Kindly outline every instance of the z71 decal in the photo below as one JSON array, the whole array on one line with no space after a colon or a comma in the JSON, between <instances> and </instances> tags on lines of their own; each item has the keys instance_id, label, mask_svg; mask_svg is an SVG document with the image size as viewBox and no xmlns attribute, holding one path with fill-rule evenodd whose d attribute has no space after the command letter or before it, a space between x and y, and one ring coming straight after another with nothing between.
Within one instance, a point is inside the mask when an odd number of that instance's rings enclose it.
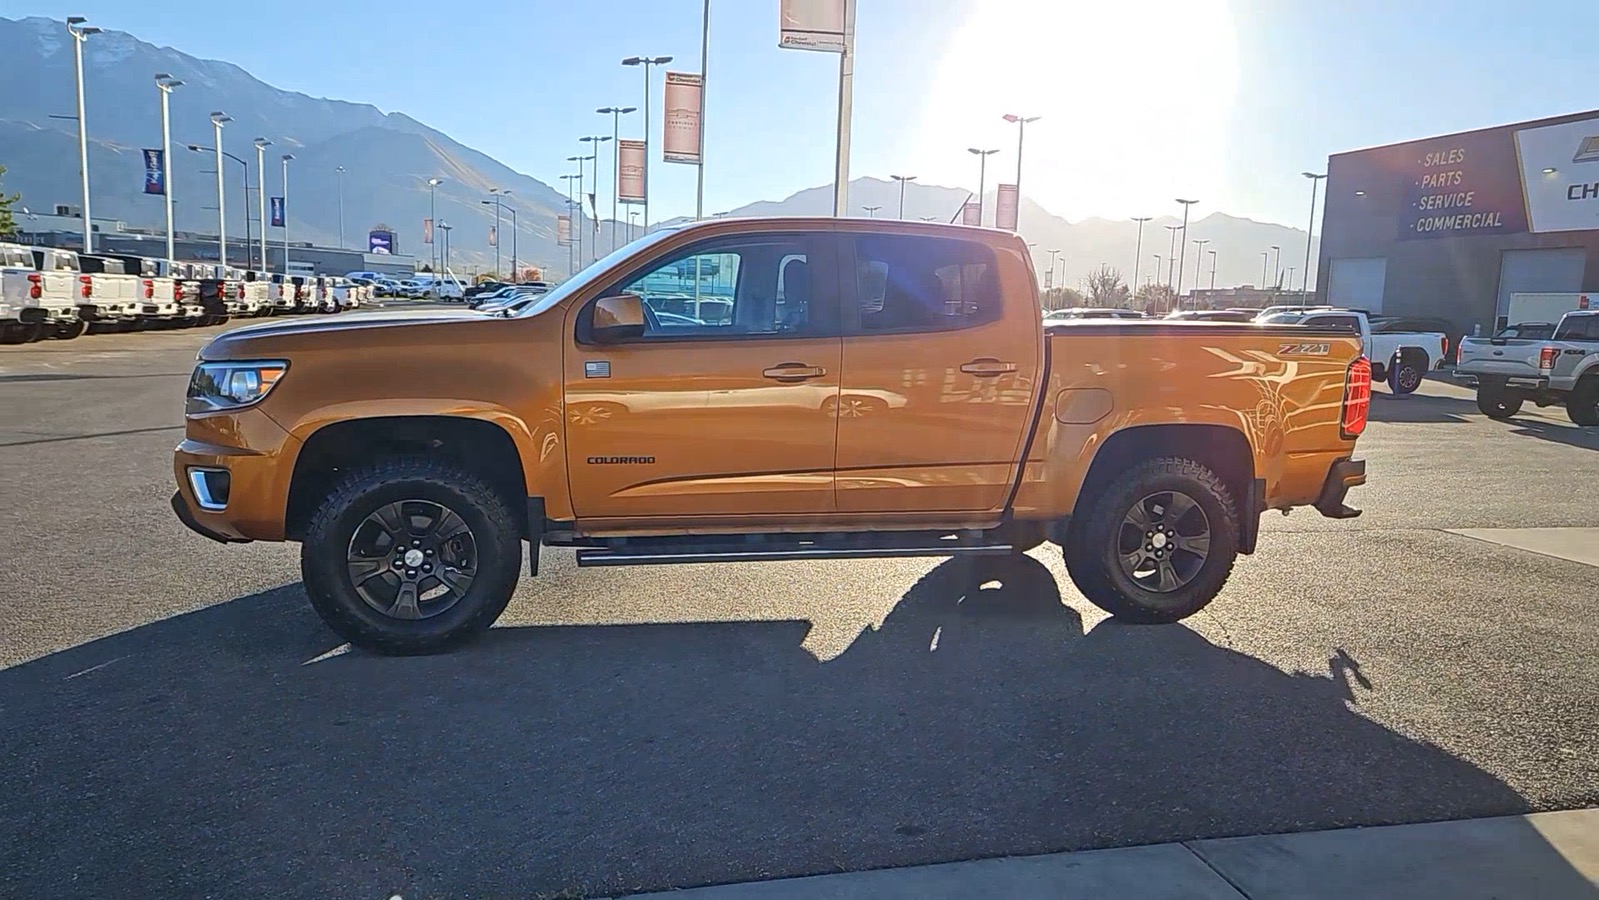
<instances>
[{"instance_id":1,"label":"z71 decal","mask_svg":"<svg viewBox=\"0 0 1599 900\"><path fill-rule=\"evenodd\" d=\"M1279 345L1278 356L1325 356L1330 354L1330 343L1284 343Z\"/></svg>"}]
</instances>

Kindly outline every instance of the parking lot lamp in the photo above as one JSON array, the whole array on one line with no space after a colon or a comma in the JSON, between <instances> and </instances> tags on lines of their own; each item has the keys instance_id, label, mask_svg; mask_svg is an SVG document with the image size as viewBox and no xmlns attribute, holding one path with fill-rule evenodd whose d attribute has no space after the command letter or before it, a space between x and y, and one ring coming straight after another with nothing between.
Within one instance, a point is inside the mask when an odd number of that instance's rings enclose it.
<instances>
[{"instance_id":1,"label":"parking lot lamp","mask_svg":"<svg viewBox=\"0 0 1599 900\"><path fill-rule=\"evenodd\" d=\"M264 190L264 148L271 145L271 141L262 137L257 137L253 143L256 149L257 159L257 169L258 215L261 226L260 243L260 256L259 260L261 271L267 271L266 250L266 230L267 226L266 207L266 196Z\"/></svg>"},{"instance_id":2,"label":"parking lot lamp","mask_svg":"<svg viewBox=\"0 0 1599 900\"><path fill-rule=\"evenodd\" d=\"M613 148L613 182L619 179L619 117L623 114L628 114L636 111L636 107L619 107L611 106L597 109L598 114L609 114L613 116L613 132L612 136ZM617 240L618 196L617 183L612 183L612 224L613 252L617 246ZM631 241L631 231L629 237Z\"/></svg>"},{"instance_id":3,"label":"parking lot lamp","mask_svg":"<svg viewBox=\"0 0 1599 900\"><path fill-rule=\"evenodd\" d=\"M338 188L339 246L341 250L346 248L345 232L343 177L347 169L341 165L336 167L336 176Z\"/></svg>"},{"instance_id":4,"label":"parking lot lamp","mask_svg":"<svg viewBox=\"0 0 1599 900\"><path fill-rule=\"evenodd\" d=\"M223 159L222 136L223 126L232 119L223 112L215 111L209 115L214 129L217 200L219 223L219 261L224 268L228 263L227 258L225 220L225 197L223 173Z\"/></svg>"},{"instance_id":5,"label":"parking lot lamp","mask_svg":"<svg viewBox=\"0 0 1599 900\"><path fill-rule=\"evenodd\" d=\"M1179 246L1180 253L1178 265L1177 287L1173 298L1180 297L1182 288L1186 258L1186 238L1189 217L1190 207L1200 201L1178 198L1174 201L1183 206L1182 238L1183 244Z\"/></svg>"},{"instance_id":6,"label":"parking lot lamp","mask_svg":"<svg viewBox=\"0 0 1599 900\"><path fill-rule=\"evenodd\" d=\"M652 92L651 67L668 63L674 59L670 56L660 56L654 57L637 56L626 58L621 61L624 66L641 66L644 74L644 142L645 146L644 177L645 188L643 203L643 227L647 231L649 222L648 213L649 204L648 197L650 182L649 176L650 162L650 100Z\"/></svg>"},{"instance_id":7,"label":"parking lot lamp","mask_svg":"<svg viewBox=\"0 0 1599 900\"><path fill-rule=\"evenodd\" d=\"M74 41L74 50L76 81L77 120L80 156L80 169L82 192L83 249L85 253L93 253L93 237L91 221L90 190L85 115L83 60L83 45L88 36L101 32L98 27L84 25L86 18L79 16L71 16L66 19L67 29Z\"/></svg>"},{"instance_id":8,"label":"parking lot lamp","mask_svg":"<svg viewBox=\"0 0 1599 900\"><path fill-rule=\"evenodd\" d=\"M1138 278L1141 259L1141 249L1142 231L1145 223L1153 218L1146 216L1144 217L1134 217L1133 221L1137 222L1137 237L1135 245L1135 264L1132 281L1132 289L1136 292L1138 285Z\"/></svg>"},{"instance_id":9,"label":"parking lot lamp","mask_svg":"<svg viewBox=\"0 0 1599 900\"><path fill-rule=\"evenodd\" d=\"M904 219L904 207L906 188L907 183L915 180L919 176L911 175L891 175L890 178L899 183L900 190L899 196L898 219Z\"/></svg>"},{"instance_id":10,"label":"parking lot lamp","mask_svg":"<svg viewBox=\"0 0 1599 900\"><path fill-rule=\"evenodd\" d=\"M1019 230L1019 219L1021 203L1022 161L1023 146L1026 124L1039 120L1039 116L1024 117L1013 114L1004 114L1003 119L1018 126L1018 138L1015 185L1017 196L1017 230Z\"/></svg>"},{"instance_id":11,"label":"parking lot lamp","mask_svg":"<svg viewBox=\"0 0 1599 900\"><path fill-rule=\"evenodd\" d=\"M986 187L986 161L989 156L998 152L998 149L988 149L968 148L968 152L978 156L980 160L980 178L978 195L979 205L979 226L983 225L983 217Z\"/></svg>"},{"instance_id":12,"label":"parking lot lamp","mask_svg":"<svg viewBox=\"0 0 1599 900\"><path fill-rule=\"evenodd\" d=\"M1308 172L1302 172L1303 176L1311 180L1313 187L1310 208L1309 222L1307 226L1307 236L1301 298L1301 306L1305 305L1308 292L1308 281L1312 244L1312 234L1315 218L1317 194L1320 180L1325 179L1328 175Z\"/></svg>"},{"instance_id":13,"label":"parking lot lamp","mask_svg":"<svg viewBox=\"0 0 1599 900\"><path fill-rule=\"evenodd\" d=\"M173 200L173 188L171 174L170 92L185 82L166 73L159 73L154 76L160 94L163 150L163 185L166 227L167 258L169 269L175 262L175 246Z\"/></svg>"},{"instance_id":14,"label":"parking lot lamp","mask_svg":"<svg viewBox=\"0 0 1599 900\"><path fill-rule=\"evenodd\" d=\"M286 277L289 272L289 229L288 225L289 217L289 190L288 163L295 158L293 154L286 153L281 156L282 170L283 240L283 270Z\"/></svg>"}]
</instances>

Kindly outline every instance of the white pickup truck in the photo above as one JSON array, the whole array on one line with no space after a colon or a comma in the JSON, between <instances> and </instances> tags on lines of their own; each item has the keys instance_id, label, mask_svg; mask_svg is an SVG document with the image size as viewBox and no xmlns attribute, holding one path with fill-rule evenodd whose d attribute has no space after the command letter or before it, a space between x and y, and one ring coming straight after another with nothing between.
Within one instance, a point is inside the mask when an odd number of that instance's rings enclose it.
<instances>
[{"instance_id":1,"label":"white pickup truck","mask_svg":"<svg viewBox=\"0 0 1599 900\"><path fill-rule=\"evenodd\" d=\"M122 261L125 272L136 277L135 296L137 313L146 323L169 323L179 318L180 306L175 297L174 281L170 274L164 274L165 262L152 258L127 254L106 254L112 258Z\"/></svg>"},{"instance_id":2,"label":"white pickup truck","mask_svg":"<svg viewBox=\"0 0 1599 900\"><path fill-rule=\"evenodd\" d=\"M1540 340L1502 336L1462 339L1456 366L1457 377L1476 379L1478 408L1486 415L1499 420L1513 417L1528 399L1540 407L1563 405L1574 424L1599 427L1599 309L1566 313L1559 321L1550 340Z\"/></svg>"},{"instance_id":3,"label":"white pickup truck","mask_svg":"<svg viewBox=\"0 0 1599 900\"><path fill-rule=\"evenodd\" d=\"M0 343L13 344L35 341L50 337L74 338L83 332L83 324L78 318L76 300L78 286L75 259L60 261L62 265L70 268L41 270L39 264L55 265L57 261L52 254L59 252L75 257L70 251L41 250L36 256L34 249L23 245L0 243Z\"/></svg>"},{"instance_id":4,"label":"white pickup truck","mask_svg":"<svg viewBox=\"0 0 1599 900\"><path fill-rule=\"evenodd\" d=\"M90 324L90 332L131 329L142 315L142 286L137 275L129 274L122 260L112 256L79 253L78 258L82 273L89 278L90 291L79 303L79 315Z\"/></svg>"},{"instance_id":5,"label":"white pickup truck","mask_svg":"<svg viewBox=\"0 0 1599 900\"><path fill-rule=\"evenodd\" d=\"M1364 355L1371 361L1373 382L1385 381L1394 394L1410 394L1419 387L1427 372L1440 368L1448 356L1449 338L1443 332L1385 332L1373 333L1368 316L1364 311L1331 307L1306 307L1297 309L1274 311L1268 310L1254 321L1259 324L1277 325L1294 324L1326 328L1340 328L1355 332L1360 336Z\"/></svg>"}]
</instances>

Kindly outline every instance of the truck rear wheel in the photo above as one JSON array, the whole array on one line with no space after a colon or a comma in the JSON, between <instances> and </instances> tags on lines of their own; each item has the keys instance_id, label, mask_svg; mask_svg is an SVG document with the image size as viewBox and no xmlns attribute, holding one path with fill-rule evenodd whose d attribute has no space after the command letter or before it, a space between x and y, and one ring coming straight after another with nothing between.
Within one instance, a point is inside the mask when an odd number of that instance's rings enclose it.
<instances>
[{"instance_id":1,"label":"truck rear wheel","mask_svg":"<svg viewBox=\"0 0 1599 900\"><path fill-rule=\"evenodd\" d=\"M1396 395L1405 395L1415 392L1420 386L1428 369L1429 360L1425 353L1403 353L1394 363L1390 386L1392 393Z\"/></svg>"},{"instance_id":2,"label":"truck rear wheel","mask_svg":"<svg viewBox=\"0 0 1599 900\"><path fill-rule=\"evenodd\" d=\"M1479 379L1476 400L1479 410L1490 418L1498 420L1507 420L1516 415L1522 407L1524 397L1519 393L1510 391L1501 380Z\"/></svg>"},{"instance_id":3,"label":"truck rear wheel","mask_svg":"<svg viewBox=\"0 0 1599 900\"><path fill-rule=\"evenodd\" d=\"M355 646L385 654L415 654L441 650L474 637L490 627L506 607L516 586L522 556L519 530L509 503L477 475L447 463L420 458L399 458L352 471L338 483L313 514L302 544L302 571L305 588L316 611L331 629Z\"/></svg>"},{"instance_id":4,"label":"truck rear wheel","mask_svg":"<svg viewBox=\"0 0 1599 900\"><path fill-rule=\"evenodd\" d=\"M1580 426L1599 426L1599 376L1587 375L1581 379L1566 399L1566 408L1568 416L1572 422Z\"/></svg>"},{"instance_id":5,"label":"truck rear wheel","mask_svg":"<svg viewBox=\"0 0 1599 900\"><path fill-rule=\"evenodd\" d=\"M1073 516L1063 553L1070 577L1088 600L1119 619L1134 623L1156 624L1180 621L1202 609L1222 590L1237 556L1239 528L1235 503L1224 481L1206 466L1182 457L1150 460L1119 476L1094 496L1086 513Z\"/></svg>"}]
</instances>

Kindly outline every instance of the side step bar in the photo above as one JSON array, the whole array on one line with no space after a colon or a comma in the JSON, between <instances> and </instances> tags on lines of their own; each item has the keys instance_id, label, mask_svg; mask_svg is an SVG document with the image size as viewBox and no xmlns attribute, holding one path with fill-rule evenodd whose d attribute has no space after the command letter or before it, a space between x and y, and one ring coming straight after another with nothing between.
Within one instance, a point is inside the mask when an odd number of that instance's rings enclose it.
<instances>
[{"instance_id":1,"label":"side step bar","mask_svg":"<svg viewBox=\"0 0 1599 900\"><path fill-rule=\"evenodd\" d=\"M668 564L701 564L708 563L885 558L995 556L1009 555L1014 552L1010 544L978 545L951 543L941 545L860 547L794 546L777 546L759 549L751 547L690 547L672 548L618 547L579 549L575 555L580 567Z\"/></svg>"}]
</instances>

